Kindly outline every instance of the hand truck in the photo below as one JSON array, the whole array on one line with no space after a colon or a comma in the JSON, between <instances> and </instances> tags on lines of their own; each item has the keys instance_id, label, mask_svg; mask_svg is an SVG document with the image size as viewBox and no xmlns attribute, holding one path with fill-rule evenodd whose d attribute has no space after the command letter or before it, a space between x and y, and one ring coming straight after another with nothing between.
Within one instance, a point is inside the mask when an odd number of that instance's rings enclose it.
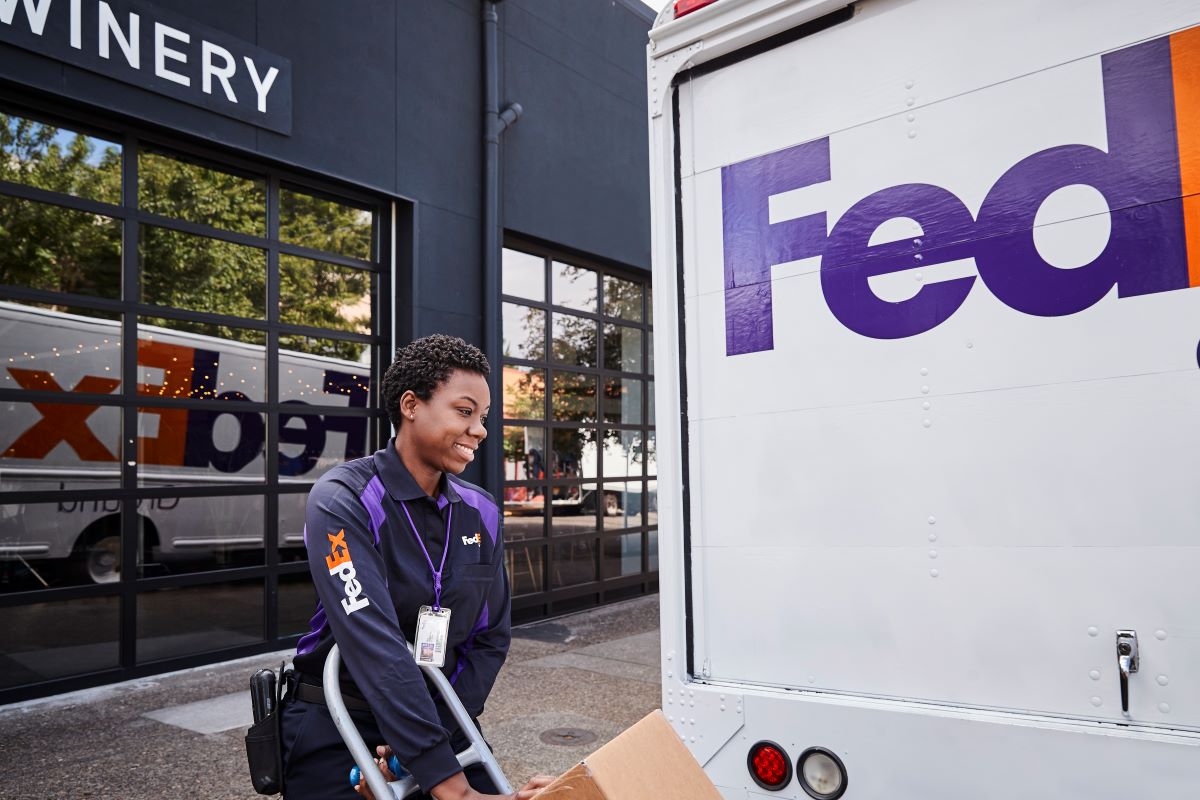
<instances>
[{"instance_id":1,"label":"hand truck","mask_svg":"<svg viewBox=\"0 0 1200 800\"><path fill-rule=\"evenodd\" d=\"M327 707L337 728L366 781L376 800L402 800L421 791L413 776L407 775L388 784L346 709L341 693L339 680L341 664L339 648L336 644L330 650L324 666L322 684ZM501 794L511 794L512 790L491 751L448 680L439 668L427 665L418 665L435 686L469 741L469 746L456 756L462 768L481 763ZM410 652L414 649L408 644Z\"/></svg>"}]
</instances>

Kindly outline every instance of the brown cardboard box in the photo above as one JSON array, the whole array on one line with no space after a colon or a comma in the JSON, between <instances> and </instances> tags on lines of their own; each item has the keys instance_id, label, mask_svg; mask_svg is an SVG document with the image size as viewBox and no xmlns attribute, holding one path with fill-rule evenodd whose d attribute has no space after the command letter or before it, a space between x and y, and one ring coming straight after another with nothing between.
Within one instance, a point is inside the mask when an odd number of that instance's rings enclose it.
<instances>
[{"instance_id":1,"label":"brown cardboard box","mask_svg":"<svg viewBox=\"0 0 1200 800\"><path fill-rule=\"evenodd\" d=\"M562 775L536 796L538 800L721 800L721 796L660 711L656 710Z\"/></svg>"}]
</instances>

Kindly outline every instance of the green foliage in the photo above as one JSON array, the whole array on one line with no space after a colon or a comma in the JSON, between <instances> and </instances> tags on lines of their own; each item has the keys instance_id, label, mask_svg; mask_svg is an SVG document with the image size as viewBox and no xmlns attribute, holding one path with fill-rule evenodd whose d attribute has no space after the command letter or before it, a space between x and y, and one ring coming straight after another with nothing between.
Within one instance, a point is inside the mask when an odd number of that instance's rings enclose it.
<instances>
[{"instance_id":1,"label":"green foliage","mask_svg":"<svg viewBox=\"0 0 1200 800\"><path fill-rule=\"evenodd\" d=\"M112 298L121 297L121 221L52 205L0 195L0 283ZM260 320L266 318L266 240L262 249L148 225L139 230L138 242L142 300L152 304ZM114 204L121 203L122 150L117 144L19 117L0 115L0 180ZM266 188L264 180L235 175L147 150L138 157L138 207L151 213L259 237L266 236ZM282 256L280 260L281 321L295 324L343 331L370 332L371 273L316 261ZM281 195L281 238L316 249L370 259L373 224L369 211L287 190ZM357 361L366 345L305 337L289 337L290 349ZM214 332L226 339L255 342L262 334L234 327L217 326Z\"/></svg>"}]
</instances>

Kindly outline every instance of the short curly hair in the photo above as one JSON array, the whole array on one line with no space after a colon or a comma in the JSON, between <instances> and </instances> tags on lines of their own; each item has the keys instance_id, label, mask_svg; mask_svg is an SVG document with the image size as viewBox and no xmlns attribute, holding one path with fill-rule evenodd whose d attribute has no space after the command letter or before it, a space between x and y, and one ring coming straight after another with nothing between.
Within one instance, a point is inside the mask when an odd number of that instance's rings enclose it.
<instances>
[{"instance_id":1,"label":"short curly hair","mask_svg":"<svg viewBox=\"0 0 1200 800\"><path fill-rule=\"evenodd\" d=\"M436 389L446 382L454 370L463 370L485 376L490 375L490 366L484 354L475 346L458 337L441 334L433 334L413 341L397 350L393 361L387 369L382 380L381 397L384 407L393 426L399 430L402 420L399 402L404 393L411 390L419 399L429 400Z\"/></svg>"}]
</instances>

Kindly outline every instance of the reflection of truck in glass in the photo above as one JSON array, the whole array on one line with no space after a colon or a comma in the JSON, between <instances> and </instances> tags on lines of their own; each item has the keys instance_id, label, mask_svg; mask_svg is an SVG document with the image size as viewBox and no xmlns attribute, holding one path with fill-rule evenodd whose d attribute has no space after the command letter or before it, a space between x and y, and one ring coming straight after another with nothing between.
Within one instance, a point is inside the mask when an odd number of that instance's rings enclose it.
<instances>
[{"instance_id":1,"label":"reflection of truck in glass","mask_svg":"<svg viewBox=\"0 0 1200 800\"><path fill-rule=\"evenodd\" d=\"M1200 795L1200 375L1200 3L1165 0L977 0L703 0L666 7L651 33L648 55L660 474L662 709L725 798L992 800L1003 798L1190 800Z\"/></svg>"},{"instance_id":2,"label":"reflection of truck in glass","mask_svg":"<svg viewBox=\"0 0 1200 800\"><path fill-rule=\"evenodd\" d=\"M9 401L0 406L0 492L119 489L121 408L88 402L70 402L72 394L120 394L120 322L0 302L0 388L65 393L63 400ZM136 467L139 487L263 484L265 472L266 415L239 409L237 403L266 401L266 354L263 346L141 324L137 344L137 393L147 404L138 410ZM365 454L370 420L366 417L301 412L308 405L366 408L368 402L370 365L280 349L278 398L289 413L280 413L279 482L309 482L333 464ZM21 562L36 574L38 560L60 559L85 579L103 583L119 578L120 500L86 500L0 505L0 562ZM153 497L137 502L145 562L226 555L263 546L264 507L261 494L210 497ZM279 546L302 547L303 495L282 494L279 507ZM213 408L179 407L180 398L212 400Z\"/></svg>"}]
</instances>

